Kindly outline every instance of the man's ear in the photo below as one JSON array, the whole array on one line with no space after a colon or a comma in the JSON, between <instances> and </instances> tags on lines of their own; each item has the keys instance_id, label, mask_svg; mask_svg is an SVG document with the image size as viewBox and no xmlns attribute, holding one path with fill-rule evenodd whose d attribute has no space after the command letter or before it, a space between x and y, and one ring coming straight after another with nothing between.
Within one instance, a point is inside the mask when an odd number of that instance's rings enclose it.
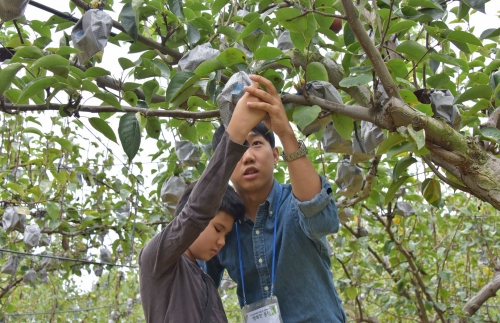
<instances>
[{"instance_id":1,"label":"man's ear","mask_svg":"<svg viewBox=\"0 0 500 323\"><path fill-rule=\"evenodd\" d=\"M276 147L274 147L273 150L273 159L274 165L278 165L277 164L279 160L279 149Z\"/></svg>"}]
</instances>

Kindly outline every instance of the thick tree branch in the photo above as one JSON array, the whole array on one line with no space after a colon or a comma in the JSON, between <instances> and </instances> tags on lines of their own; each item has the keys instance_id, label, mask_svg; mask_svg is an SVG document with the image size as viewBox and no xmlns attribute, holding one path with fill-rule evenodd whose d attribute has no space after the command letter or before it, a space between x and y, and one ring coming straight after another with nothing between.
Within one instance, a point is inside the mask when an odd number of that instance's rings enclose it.
<instances>
[{"instance_id":1,"label":"thick tree branch","mask_svg":"<svg viewBox=\"0 0 500 323\"><path fill-rule=\"evenodd\" d=\"M496 270L493 277L493 280L486 285L473 297L467 302L463 309L467 316L469 317L475 314L480 307L489 299L496 296L496 292L500 289L500 271ZM460 319L460 323L467 323L467 318Z\"/></svg>"},{"instance_id":2,"label":"thick tree branch","mask_svg":"<svg viewBox=\"0 0 500 323\"><path fill-rule=\"evenodd\" d=\"M494 127L500 129L500 108L497 108L497 109L491 113L488 119L485 123L481 124L481 127Z\"/></svg>"},{"instance_id":3,"label":"thick tree branch","mask_svg":"<svg viewBox=\"0 0 500 323\"><path fill-rule=\"evenodd\" d=\"M341 0L347 20L353 32L369 59L371 61L376 73L379 77L382 84L389 97L395 97L401 100L401 96L396 85L393 80L379 52L367 33L358 17L357 11L352 0Z\"/></svg>"},{"instance_id":4,"label":"thick tree branch","mask_svg":"<svg viewBox=\"0 0 500 323\"><path fill-rule=\"evenodd\" d=\"M220 116L219 110L215 110L195 112L180 110L156 110L133 107L122 107L122 110L109 106L81 106L77 111L95 113L106 112L126 113L130 112L135 113L139 112L146 116L169 117L181 119L195 119L193 120L216 118ZM33 111L59 110L61 105L51 103L48 107L45 105L19 105L15 106L11 104L6 104L5 107L8 110L17 110L22 112Z\"/></svg>"},{"instance_id":5,"label":"thick tree branch","mask_svg":"<svg viewBox=\"0 0 500 323\"><path fill-rule=\"evenodd\" d=\"M175 50L162 45L148 38L138 34L138 41L154 49L156 49L165 54L170 55L174 59L171 63L175 64L179 61L183 54ZM88 5L82 0L70 0L78 7L84 10L88 10ZM113 27L121 31L126 34L125 28L117 21L113 20Z\"/></svg>"}]
</instances>

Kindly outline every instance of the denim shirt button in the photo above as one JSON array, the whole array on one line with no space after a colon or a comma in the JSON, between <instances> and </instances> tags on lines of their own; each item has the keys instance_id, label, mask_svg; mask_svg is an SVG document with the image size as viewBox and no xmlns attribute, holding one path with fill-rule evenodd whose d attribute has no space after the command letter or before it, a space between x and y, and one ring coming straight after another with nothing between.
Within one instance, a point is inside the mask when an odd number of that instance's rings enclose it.
<instances>
[{"instance_id":1,"label":"denim shirt button","mask_svg":"<svg viewBox=\"0 0 500 323\"><path fill-rule=\"evenodd\" d=\"M267 287L266 285L264 288L265 291L268 291L269 289L268 285Z\"/></svg>"},{"instance_id":2,"label":"denim shirt button","mask_svg":"<svg viewBox=\"0 0 500 323\"><path fill-rule=\"evenodd\" d=\"M261 265L263 261L261 257L259 260L259 263L261 263Z\"/></svg>"},{"instance_id":3,"label":"denim shirt button","mask_svg":"<svg viewBox=\"0 0 500 323\"><path fill-rule=\"evenodd\" d=\"M258 235L260 234L260 231L258 230L257 229L255 233Z\"/></svg>"}]
</instances>

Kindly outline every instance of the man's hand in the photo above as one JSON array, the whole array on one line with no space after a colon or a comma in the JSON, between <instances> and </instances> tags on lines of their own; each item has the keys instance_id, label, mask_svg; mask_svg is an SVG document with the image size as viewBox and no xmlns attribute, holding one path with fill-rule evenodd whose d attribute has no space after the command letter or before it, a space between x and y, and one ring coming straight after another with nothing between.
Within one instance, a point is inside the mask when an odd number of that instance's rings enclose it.
<instances>
[{"instance_id":1,"label":"man's hand","mask_svg":"<svg viewBox=\"0 0 500 323\"><path fill-rule=\"evenodd\" d=\"M259 75L250 75L251 80L259 83L265 87L267 91L254 86L245 87L245 91L260 99L261 102L250 101L247 103L250 108L266 112L268 115L264 121L267 127L273 131L280 139L290 136L294 136L293 131L290 125L283 106L280 96L271 81Z\"/></svg>"},{"instance_id":2,"label":"man's hand","mask_svg":"<svg viewBox=\"0 0 500 323\"><path fill-rule=\"evenodd\" d=\"M249 133L266 115L266 111L250 108L249 103L256 103L261 102L259 98L246 91L242 97L238 102L233 113L226 131L227 131L232 141L240 144L244 143ZM259 83L253 83L249 88L257 89L259 87Z\"/></svg>"}]
</instances>

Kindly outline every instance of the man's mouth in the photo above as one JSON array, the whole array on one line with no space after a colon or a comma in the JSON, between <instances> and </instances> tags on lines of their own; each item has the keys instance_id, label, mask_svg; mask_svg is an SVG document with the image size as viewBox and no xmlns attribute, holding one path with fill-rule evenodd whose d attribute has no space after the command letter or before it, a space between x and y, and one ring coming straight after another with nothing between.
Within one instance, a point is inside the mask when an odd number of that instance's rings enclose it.
<instances>
[{"instance_id":1,"label":"man's mouth","mask_svg":"<svg viewBox=\"0 0 500 323\"><path fill-rule=\"evenodd\" d=\"M243 175L245 176L248 175L252 175L258 173L258 170L257 169L253 167L250 167L245 170Z\"/></svg>"}]
</instances>

